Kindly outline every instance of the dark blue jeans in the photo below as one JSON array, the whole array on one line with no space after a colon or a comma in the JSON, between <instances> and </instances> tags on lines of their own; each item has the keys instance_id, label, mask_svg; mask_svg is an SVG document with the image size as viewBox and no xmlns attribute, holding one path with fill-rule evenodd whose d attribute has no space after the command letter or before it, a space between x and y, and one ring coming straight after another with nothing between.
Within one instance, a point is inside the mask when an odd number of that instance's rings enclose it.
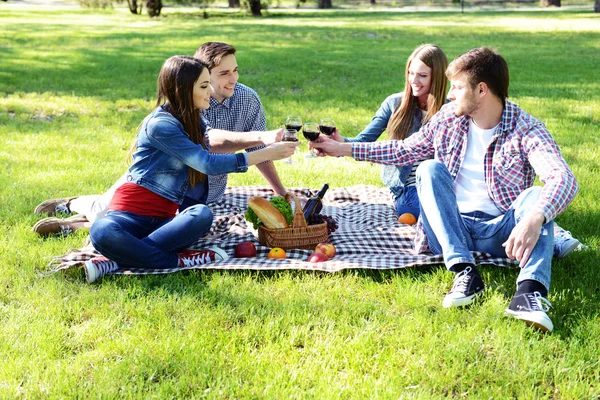
<instances>
[{"instance_id":1,"label":"dark blue jeans","mask_svg":"<svg viewBox=\"0 0 600 400\"><path fill-rule=\"evenodd\" d=\"M420 205L419 198L416 186L405 186L403 194L395 199L395 209L398 217L399 216L405 213L411 213L418 219L420 212Z\"/></svg>"},{"instance_id":2,"label":"dark blue jeans","mask_svg":"<svg viewBox=\"0 0 600 400\"><path fill-rule=\"evenodd\" d=\"M213 214L207 206L198 204L189 207L171 219L157 218L143 216L132 213L119 211L110 211L105 217L98 220L93 224L90 230L90 239L95 248L103 255L116 262L122 268L132 267L143 268L173 268L178 266L178 259L177 252L188 247L209 231L213 220Z\"/></svg>"}]
</instances>

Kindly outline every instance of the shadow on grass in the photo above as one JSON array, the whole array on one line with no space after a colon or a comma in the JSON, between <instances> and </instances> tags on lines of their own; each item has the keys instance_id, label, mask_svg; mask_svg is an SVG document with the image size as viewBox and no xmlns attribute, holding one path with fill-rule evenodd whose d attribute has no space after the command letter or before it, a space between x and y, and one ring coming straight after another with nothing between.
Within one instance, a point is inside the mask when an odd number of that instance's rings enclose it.
<instances>
[{"instance_id":1,"label":"shadow on grass","mask_svg":"<svg viewBox=\"0 0 600 400\"><path fill-rule=\"evenodd\" d=\"M416 46L425 41L434 42L442 46L451 58L473 47L487 44L496 47L507 57L513 75L520 78L513 83L514 93L543 98L560 96L569 99L600 99L600 91L593 87L586 89L585 82L594 83L595 67L600 60L594 47L599 37L598 33L578 32L576 41L571 32L512 32L498 27L496 31L481 27L431 26L424 30L418 23L434 18L458 18L452 13L418 13L410 15L416 26L387 26L374 23L356 27L336 26L273 25L268 22L290 19L315 18L304 14L276 15L260 20L241 19L224 26L216 21L194 26L193 16L170 16L168 22L160 23L150 29L123 28L119 33L106 28L78 26L69 32L63 24L48 24L43 27L47 33L42 40L35 35L40 25L24 23L6 27L15 31L16 38L7 49L1 65L4 76L0 91L7 93L19 91L95 96L107 101L132 98L154 98L156 76L163 61L173 54L192 54L205 38L226 36L228 41L238 46L241 69L241 81L257 88L267 104L270 96L290 100L297 96L284 90L296 88L302 101L314 107L333 105L341 109L348 109L378 93L377 103L400 87L390 87L390 80L400 80L404 61ZM355 20L359 22L379 21L390 17L390 13L349 14L344 12L318 16L320 20ZM374 74L385 79L374 79L366 85L363 78ZM514 43L540 43L533 47L514 45ZM321 90L311 91L311 86L315 86Z\"/></svg>"}]
</instances>

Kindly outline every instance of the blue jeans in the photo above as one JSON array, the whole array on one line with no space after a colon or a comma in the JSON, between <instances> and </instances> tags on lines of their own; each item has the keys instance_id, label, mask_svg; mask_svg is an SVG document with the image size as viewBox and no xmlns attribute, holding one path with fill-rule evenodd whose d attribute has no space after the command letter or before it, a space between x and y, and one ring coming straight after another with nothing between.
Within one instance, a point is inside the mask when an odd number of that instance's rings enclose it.
<instances>
[{"instance_id":1,"label":"blue jeans","mask_svg":"<svg viewBox=\"0 0 600 400\"><path fill-rule=\"evenodd\" d=\"M90 230L90 239L95 248L103 255L116 262L122 268L132 267L143 268L173 268L178 266L178 257L177 252L188 247L209 231L213 220L213 213L206 205L194 205L181 212L171 219L149 217L121 211L110 211L105 217L98 220L93 224Z\"/></svg>"},{"instance_id":2,"label":"blue jeans","mask_svg":"<svg viewBox=\"0 0 600 400\"><path fill-rule=\"evenodd\" d=\"M435 160L426 160L417 168L417 184L419 197L421 201L421 218L432 253L443 255L445 264L448 269L459 263L476 264L470 251L479 251L488 253L495 257L506 257L506 253L502 245L508 238L516 224L529 212L541 195L541 187L531 187L521 193L506 213L496 217L480 212L461 214L458 209L454 188L454 181L445 165ZM520 271L517 283L527 280L536 280L549 289L551 274L551 264L554 242L553 221L548 221L542 226L540 236L526 264Z\"/></svg>"},{"instance_id":3,"label":"blue jeans","mask_svg":"<svg viewBox=\"0 0 600 400\"><path fill-rule=\"evenodd\" d=\"M395 209L398 217L399 216L405 213L411 213L418 219L420 213L420 209L419 198L416 186L405 186L403 194L395 199Z\"/></svg>"}]
</instances>

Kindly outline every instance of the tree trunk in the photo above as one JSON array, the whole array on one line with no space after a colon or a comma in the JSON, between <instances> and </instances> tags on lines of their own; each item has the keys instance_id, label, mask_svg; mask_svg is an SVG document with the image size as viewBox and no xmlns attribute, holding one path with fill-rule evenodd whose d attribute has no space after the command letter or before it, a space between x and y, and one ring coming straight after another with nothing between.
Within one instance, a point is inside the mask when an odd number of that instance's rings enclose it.
<instances>
[{"instance_id":1,"label":"tree trunk","mask_svg":"<svg viewBox=\"0 0 600 400\"><path fill-rule=\"evenodd\" d=\"M239 8L240 6L240 0L228 0L229 8Z\"/></svg>"},{"instance_id":2,"label":"tree trunk","mask_svg":"<svg viewBox=\"0 0 600 400\"><path fill-rule=\"evenodd\" d=\"M596 0L594 7L594 12L596 13L600 13L600 0Z\"/></svg>"},{"instance_id":3,"label":"tree trunk","mask_svg":"<svg viewBox=\"0 0 600 400\"><path fill-rule=\"evenodd\" d=\"M376 4L376 0L370 0L370 4L373 5L375 5Z\"/></svg>"},{"instance_id":4,"label":"tree trunk","mask_svg":"<svg viewBox=\"0 0 600 400\"><path fill-rule=\"evenodd\" d=\"M321 9L327 9L332 8L332 4L331 0L318 0L318 8Z\"/></svg>"},{"instance_id":5,"label":"tree trunk","mask_svg":"<svg viewBox=\"0 0 600 400\"><path fill-rule=\"evenodd\" d=\"M136 14L140 14L142 13L143 3L141 2L138 9L137 0L128 0L128 7L131 13Z\"/></svg>"},{"instance_id":6,"label":"tree trunk","mask_svg":"<svg viewBox=\"0 0 600 400\"><path fill-rule=\"evenodd\" d=\"M543 7L561 7L561 0L540 0L540 6Z\"/></svg>"},{"instance_id":7,"label":"tree trunk","mask_svg":"<svg viewBox=\"0 0 600 400\"><path fill-rule=\"evenodd\" d=\"M252 16L258 17L262 16L261 9L261 0L248 0L249 6Z\"/></svg>"},{"instance_id":8,"label":"tree trunk","mask_svg":"<svg viewBox=\"0 0 600 400\"><path fill-rule=\"evenodd\" d=\"M160 15L162 7L162 0L147 0L146 7L147 7L148 15L151 17L157 17Z\"/></svg>"}]
</instances>

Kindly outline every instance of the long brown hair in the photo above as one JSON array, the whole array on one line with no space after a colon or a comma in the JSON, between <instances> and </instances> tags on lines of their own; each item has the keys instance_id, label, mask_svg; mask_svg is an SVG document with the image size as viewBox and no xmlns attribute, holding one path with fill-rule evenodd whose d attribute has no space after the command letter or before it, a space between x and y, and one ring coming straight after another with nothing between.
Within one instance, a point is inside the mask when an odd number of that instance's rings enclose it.
<instances>
[{"instance_id":1,"label":"long brown hair","mask_svg":"<svg viewBox=\"0 0 600 400\"><path fill-rule=\"evenodd\" d=\"M448 82L445 72L448 65L447 57L439 46L431 44L423 44L415 49L408 59L406 64L405 73L405 87L403 99L398 105L388 123L388 138L395 140L405 139L408 135L416 111L417 103L417 98L413 96L408 76L411 63L414 59L418 59L432 69L431 84L427 102L427 111L422 120L423 125L427 123L440 109L445 103L446 99Z\"/></svg>"},{"instance_id":2,"label":"long brown hair","mask_svg":"<svg viewBox=\"0 0 600 400\"><path fill-rule=\"evenodd\" d=\"M201 119L199 111L194 108L193 97L193 91L194 85L202 72L207 66L197 59L189 56L173 56L166 60L163 65L159 74L157 82L157 101L156 106L165 105L166 110L183 124L185 132L189 135L191 141L206 148L204 134L204 130L201 124ZM189 168L189 177L190 183L193 187L199 182L206 180L206 175L199 171Z\"/></svg>"}]
</instances>

